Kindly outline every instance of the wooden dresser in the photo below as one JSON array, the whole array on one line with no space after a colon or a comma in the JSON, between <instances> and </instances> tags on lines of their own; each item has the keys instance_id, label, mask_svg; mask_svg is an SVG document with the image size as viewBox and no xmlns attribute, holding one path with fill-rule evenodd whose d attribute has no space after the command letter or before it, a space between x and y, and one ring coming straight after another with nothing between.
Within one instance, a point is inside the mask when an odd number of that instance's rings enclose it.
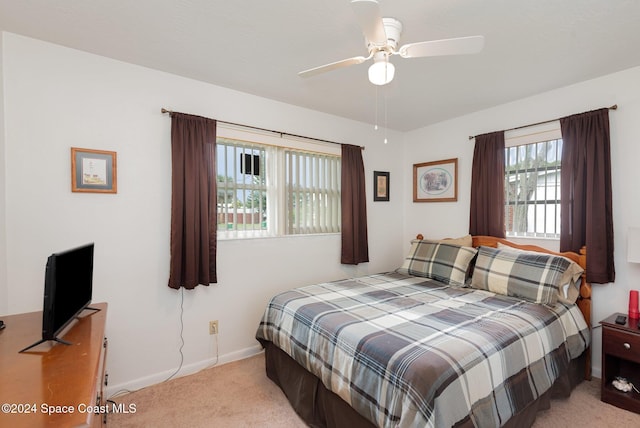
<instances>
[{"instance_id":1,"label":"wooden dresser","mask_svg":"<svg viewBox=\"0 0 640 428\"><path fill-rule=\"evenodd\" d=\"M66 427L89 426L97 427L102 425L101 409L104 405L103 389L105 374L106 347L105 328L107 309L107 303L91 304L100 311L85 310L66 330L61 337L72 345L49 342L43 343L22 354L18 351L40 339L42 334L42 311L1 317L7 327L0 331L0 418L0 427Z\"/></svg>"}]
</instances>

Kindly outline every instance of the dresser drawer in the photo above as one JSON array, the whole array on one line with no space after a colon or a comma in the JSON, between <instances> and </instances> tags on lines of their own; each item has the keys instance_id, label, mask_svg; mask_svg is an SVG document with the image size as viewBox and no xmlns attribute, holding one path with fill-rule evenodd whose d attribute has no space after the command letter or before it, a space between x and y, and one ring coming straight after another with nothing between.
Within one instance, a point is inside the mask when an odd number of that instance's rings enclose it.
<instances>
[{"instance_id":1,"label":"dresser drawer","mask_svg":"<svg viewBox=\"0 0 640 428\"><path fill-rule=\"evenodd\" d=\"M603 330L603 352L607 354L619 357L629 361L640 363L640 332L637 334L632 334L618 330L605 327Z\"/></svg>"}]
</instances>

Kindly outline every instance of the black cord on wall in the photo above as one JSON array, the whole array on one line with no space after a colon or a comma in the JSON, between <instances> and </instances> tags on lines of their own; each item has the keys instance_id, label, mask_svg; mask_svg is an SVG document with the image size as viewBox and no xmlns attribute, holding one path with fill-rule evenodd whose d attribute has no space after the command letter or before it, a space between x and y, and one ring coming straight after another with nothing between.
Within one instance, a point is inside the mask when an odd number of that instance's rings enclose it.
<instances>
[{"instance_id":1,"label":"black cord on wall","mask_svg":"<svg viewBox=\"0 0 640 428\"><path fill-rule=\"evenodd\" d=\"M181 287L180 317L180 334L181 344L179 348L180 358L180 362L178 368L168 378L158 383L163 383L168 381L174 377L181 369L183 365L184 359L183 348L185 343L183 335L184 327L183 314L184 316L184 289L185 288ZM117 404L112 400L120 395L137 391L137 390L122 389L117 391L107 398L106 402L113 404Z\"/></svg>"},{"instance_id":2,"label":"black cord on wall","mask_svg":"<svg viewBox=\"0 0 640 428\"><path fill-rule=\"evenodd\" d=\"M183 348L185 343L183 334L184 330L184 319L183 321L184 309L183 305L184 303L184 287L180 287L181 292L180 315L180 334L181 344L179 348L180 358L180 362L178 367L175 372L162 382L163 383L168 381L174 377L181 369L183 365L184 359Z\"/></svg>"}]
</instances>

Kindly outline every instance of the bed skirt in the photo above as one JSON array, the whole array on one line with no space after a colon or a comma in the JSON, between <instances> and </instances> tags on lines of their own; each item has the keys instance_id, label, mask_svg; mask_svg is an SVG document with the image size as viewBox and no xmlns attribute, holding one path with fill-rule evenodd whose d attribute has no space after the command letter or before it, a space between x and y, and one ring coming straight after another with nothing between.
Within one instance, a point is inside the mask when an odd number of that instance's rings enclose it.
<instances>
[{"instance_id":1,"label":"bed skirt","mask_svg":"<svg viewBox=\"0 0 640 428\"><path fill-rule=\"evenodd\" d=\"M359 414L337 395L327 389L319 379L301 366L288 355L270 342L263 343L265 351L266 375L280 387L296 412L310 427L361 428L371 428L376 426ZM550 390L545 393L521 412L513 417L502 426L511 428L530 427L535 420L537 411L549 409L551 398L565 398L569 396L574 387L584 379L584 371L586 355L586 351L582 356L572 361L569 371L558 379ZM460 427L473 427L472 421L468 417L456 426Z\"/></svg>"}]
</instances>

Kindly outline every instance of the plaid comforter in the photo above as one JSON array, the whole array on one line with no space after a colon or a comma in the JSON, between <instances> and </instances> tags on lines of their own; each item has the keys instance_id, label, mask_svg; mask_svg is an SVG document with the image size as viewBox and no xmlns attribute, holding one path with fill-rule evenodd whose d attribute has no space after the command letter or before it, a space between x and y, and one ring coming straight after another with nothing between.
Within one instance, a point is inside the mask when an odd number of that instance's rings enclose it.
<instances>
[{"instance_id":1,"label":"plaid comforter","mask_svg":"<svg viewBox=\"0 0 640 428\"><path fill-rule=\"evenodd\" d=\"M380 427L448 427L468 417L479 427L498 427L550 388L554 381L567 369L570 360L580 355L587 348L590 339L588 328L577 306L558 304L554 309L481 290L445 286L437 281L395 273L387 273L303 287L275 295L268 305L256 335L259 341L271 341L317 377L330 389L362 415Z\"/></svg>"}]
</instances>

